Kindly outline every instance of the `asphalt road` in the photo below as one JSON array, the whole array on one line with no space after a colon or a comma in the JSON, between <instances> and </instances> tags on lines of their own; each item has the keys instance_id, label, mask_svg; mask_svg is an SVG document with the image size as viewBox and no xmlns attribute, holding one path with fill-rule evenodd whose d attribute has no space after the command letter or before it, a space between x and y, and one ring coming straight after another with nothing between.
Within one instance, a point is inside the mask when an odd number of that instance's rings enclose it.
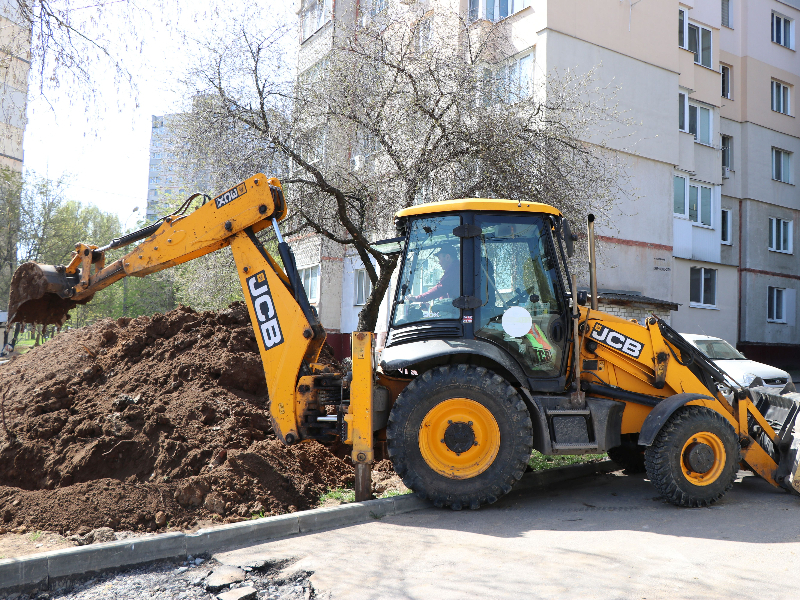
<instances>
[{"instance_id":1,"label":"asphalt road","mask_svg":"<svg viewBox=\"0 0 800 600\"><path fill-rule=\"evenodd\" d=\"M681 509L663 502L645 477L618 473L554 485L546 491L519 491L480 511L423 510L350 527L281 540L214 556L221 563L244 566L263 559L299 558L292 568L312 571L311 581L320 596L335 600L388 599L544 598L551 599L690 599L723 598L771 600L794 599L800 596L800 498L775 489L754 476L742 476L720 504L708 509Z\"/></svg>"}]
</instances>

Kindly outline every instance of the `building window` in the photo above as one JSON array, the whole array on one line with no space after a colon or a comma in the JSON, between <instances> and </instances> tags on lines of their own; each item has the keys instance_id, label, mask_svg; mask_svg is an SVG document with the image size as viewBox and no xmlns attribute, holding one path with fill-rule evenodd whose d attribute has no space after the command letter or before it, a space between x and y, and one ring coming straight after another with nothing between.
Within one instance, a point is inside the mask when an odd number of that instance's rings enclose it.
<instances>
[{"instance_id":1,"label":"building window","mask_svg":"<svg viewBox=\"0 0 800 600\"><path fill-rule=\"evenodd\" d=\"M726 27L731 28L730 7L730 0L721 0L721 24Z\"/></svg>"},{"instance_id":2,"label":"building window","mask_svg":"<svg viewBox=\"0 0 800 600\"><path fill-rule=\"evenodd\" d=\"M727 209L721 209L721 218L720 222L721 238L721 244L732 245L731 226L731 211Z\"/></svg>"},{"instance_id":3,"label":"building window","mask_svg":"<svg viewBox=\"0 0 800 600\"><path fill-rule=\"evenodd\" d=\"M793 38L794 21L783 16L773 12L771 24L771 38L774 43L778 44L790 49L794 49Z\"/></svg>"},{"instance_id":4,"label":"building window","mask_svg":"<svg viewBox=\"0 0 800 600\"><path fill-rule=\"evenodd\" d=\"M731 70L729 66L725 65L721 65L720 69L721 73L721 93L722 97L727 99L731 99Z\"/></svg>"},{"instance_id":5,"label":"building window","mask_svg":"<svg viewBox=\"0 0 800 600\"><path fill-rule=\"evenodd\" d=\"M154 184L156 185L160 183L160 177L154 176L156 177L150 177L149 182L150 184Z\"/></svg>"},{"instance_id":6,"label":"building window","mask_svg":"<svg viewBox=\"0 0 800 600\"><path fill-rule=\"evenodd\" d=\"M498 21L516 13L530 6L530 0L469 0L469 16L470 20L485 19L491 21Z\"/></svg>"},{"instance_id":7,"label":"building window","mask_svg":"<svg viewBox=\"0 0 800 600\"><path fill-rule=\"evenodd\" d=\"M686 178L678 176L674 176L674 214L685 215L686 213Z\"/></svg>"},{"instance_id":8,"label":"building window","mask_svg":"<svg viewBox=\"0 0 800 600\"><path fill-rule=\"evenodd\" d=\"M712 131L712 114L710 109L708 108L693 104L689 104L688 109L688 131L693 134L697 142L707 145L711 145Z\"/></svg>"},{"instance_id":9,"label":"building window","mask_svg":"<svg viewBox=\"0 0 800 600\"><path fill-rule=\"evenodd\" d=\"M711 227L711 215L712 191L710 187L691 184L689 186L689 196L688 200L689 210L689 219L690 221Z\"/></svg>"},{"instance_id":10,"label":"building window","mask_svg":"<svg viewBox=\"0 0 800 600\"><path fill-rule=\"evenodd\" d=\"M357 269L355 272L355 305L364 305L369 297L371 290L371 282L367 273L366 269Z\"/></svg>"},{"instance_id":11,"label":"building window","mask_svg":"<svg viewBox=\"0 0 800 600\"><path fill-rule=\"evenodd\" d=\"M767 321L769 322L786 323L785 312L785 289L768 286L768 300Z\"/></svg>"},{"instance_id":12,"label":"building window","mask_svg":"<svg viewBox=\"0 0 800 600\"><path fill-rule=\"evenodd\" d=\"M723 177L727 177L729 172L733 167L733 139L731 136L721 135L721 153L722 171Z\"/></svg>"},{"instance_id":13,"label":"building window","mask_svg":"<svg viewBox=\"0 0 800 600\"><path fill-rule=\"evenodd\" d=\"M305 5L301 13L301 36L303 42L310 37L331 19L331 0L305 0Z\"/></svg>"},{"instance_id":14,"label":"building window","mask_svg":"<svg viewBox=\"0 0 800 600\"><path fill-rule=\"evenodd\" d=\"M772 110L778 112L785 114L790 114L790 88L788 86L776 81L771 81L771 102Z\"/></svg>"},{"instance_id":15,"label":"building window","mask_svg":"<svg viewBox=\"0 0 800 600\"><path fill-rule=\"evenodd\" d=\"M792 153L782 150L776 148L772 148L772 177L774 180L786 183L791 183L790 176L790 160Z\"/></svg>"},{"instance_id":16,"label":"building window","mask_svg":"<svg viewBox=\"0 0 800 600\"><path fill-rule=\"evenodd\" d=\"M689 23L687 27L686 43L689 45L683 46L694 54L694 63L711 68L712 44L712 35L710 30L699 25Z\"/></svg>"},{"instance_id":17,"label":"building window","mask_svg":"<svg viewBox=\"0 0 800 600\"><path fill-rule=\"evenodd\" d=\"M691 267L690 272L690 305L694 307L716 307L716 291L717 269Z\"/></svg>"},{"instance_id":18,"label":"building window","mask_svg":"<svg viewBox=\"0 0 800 600\"><path fill-rule=\"evenodd\" d=\"M793 231L792 221L789 221L777 218L769 218L769 243L768 247L770 251L792 254L792 229Z\"/></svg>"},{"instance_id":19,"label":"building window","mask_svg":"<svg viewBox=\"0 0 800 600\"><path fill-rule=\"evenodd\" d=\"M298 269L299 275L308 298L309 302L319 302L319 282L320 268L319 264L314 266Z\"/></svg>"},{"instance_id":20,"label":"building window","mask_svg":"<svg viewBox=\"0 0 800 600\"><path fill-rule=\"evenodd\" d=\"M418 53L424 53L430 48L431 38L431 34L432 16L419 21L415 30L415 48Z\"/></svg>"},{"instance_id":21,"label":"building window","mask_svg":"<svg viewBox=\"0 0 800 600\"><path fill-rule=\"evenodd\" d=\"M156 197L157 195L157 190L155 189L150 189L149 192L150 197Z\"/></svg>"},{"instance_id":22,"label":"building window","mask_svg":"<svg viewBox=\"0 0 800 600\"><path fill-rule=\"evenodd\" d=\"M673 213L679 215L688 216L689 220L699 225L712 227L712 188L691 182L681 176L673 176Z\"/></svg>"},{"instance_id":23,"label":"building window","mask_svg":"<svg viewBox=\"0 0 800 600\"><path fill-rule=\"evenodd\" d=\"M525 99L531 96L533 91L533 75L534 53L530 52L522 56L517 57L500 66L493 69L486 67L483 71L482 93L484 105L488 106L495 102L514 103Z\"/></svg>"},{"instance_id":24,"label":"building window","mask_svg":"<svg viewBox=\"0 0 800 600\"><path fill-rule=\"evenodd\" d=\"M686 118L687 108L687 95L683 93L679 93L679 131L687 131L687 122Z\"/></svg>"}]
</instances>

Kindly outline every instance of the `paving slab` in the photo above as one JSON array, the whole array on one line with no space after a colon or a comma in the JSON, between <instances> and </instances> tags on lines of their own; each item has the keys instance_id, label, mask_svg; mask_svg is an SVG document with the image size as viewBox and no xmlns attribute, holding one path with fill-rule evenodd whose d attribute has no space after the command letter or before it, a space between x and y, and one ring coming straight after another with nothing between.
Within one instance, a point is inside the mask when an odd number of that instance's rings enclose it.
<instances>
[{"instance_id":1,"label":"paving slab","mask_svg":"<svg viewBox=\"0 0 800 600\"><path fill-rule=\"evenodd\" d=\"M795 598L800 588L800 497L773 488L759 478L742 473L731 491L713 508L685 509L665 503L644 476L629 476L619 472L550 485L547 489L515 491L495 504L476 511L424 510L385 517L342 529L317 532L215 555L221 563L236 565L248 562L300 557L292 567L314 572L310 580L318 591L330 593L333 599L368 600L389 598L453 600L466 598L629 599L659 600L736 598L757 600Z\"/></svg>"}]
</instances>

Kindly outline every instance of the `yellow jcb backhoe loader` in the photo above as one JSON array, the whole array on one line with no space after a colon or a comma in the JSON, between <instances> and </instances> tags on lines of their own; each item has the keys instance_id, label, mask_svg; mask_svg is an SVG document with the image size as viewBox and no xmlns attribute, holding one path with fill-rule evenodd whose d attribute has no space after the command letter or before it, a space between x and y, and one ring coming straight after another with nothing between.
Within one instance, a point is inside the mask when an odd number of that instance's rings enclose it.
<instances>
[{"instance_id":1,"label":"yellow jcb backhoe loader","mask_svg":"<svg viewBox=\"0 0 800 600\"><path fill-rule=\"evenodd\" d=\"M146 276L230 245L264 364L274 433L286 444L341 441L352 446L358 499L369 497L369 473L376 449L387 453L407 486L438 506L477 508L506 494L523 475L533 448L545 454L606 453L630 468L641 467L665 499L680 506L703 506L715 502L731 487L739 466L752 470L772 484L798 493L798 442L793 432L800 399L790 382L780 395L758 386L742 388L656 316L636 323L597 310L593 218L589 215L590 305L567 271L575 237L559 211L545 204L504 200L468 199L427 204L402 210L396 216L398 237L375 244L381 252L402 254L387 340L378 369L373 363L373 333L352 334L352 372L341 373L317 362L326 334L306 296L291 251L280 235L279 223L288 213L279 181L258 174L189 213L190 198L181 210L103 247L80 242L66 267L24 263L14 275L9 309L11 322L63 323L69 310L125 276ZM283 269L254 234L273 226ZM139 242L125 257L106 266L106 251Z\"/></svg>"}]
</instances>

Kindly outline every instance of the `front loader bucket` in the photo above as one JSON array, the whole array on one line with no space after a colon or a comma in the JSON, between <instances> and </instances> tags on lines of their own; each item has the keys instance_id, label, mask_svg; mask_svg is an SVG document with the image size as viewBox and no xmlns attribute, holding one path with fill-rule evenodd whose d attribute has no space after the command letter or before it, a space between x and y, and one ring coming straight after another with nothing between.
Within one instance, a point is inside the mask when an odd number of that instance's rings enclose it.
<instances>
[{"instance_id":1,"label":"front loader bucket","mask_svg":"<svg viewBox=\"0 0 800 600\"><path fill-rule=\"evenodd\" d=\"M9 322L55 325L61 326L68 319L68 312L78 304L87 302L90 298L76 302L69 298L75 293L74 286L78 280L78 276L67 276L63 266L42 265L37 263L29 262L20 266L15 272L11 281L8 311L9 315Z\"/></svg>"},{"instance_id":2,"label":"front loader bucket","mask_svg":"<svg viewBox=\"0 0 800 600\"><path fill-rule=\"evenodd\" d=\"M800 394L794 391L781 393L777 393L772 389L764 387L756 387L748 390L748 394L756 407L776 433L776 438L773 442L769 440L765 433L757 433L756 439L779 465L774 478L780 486L793 493L800 494L800 432L796 431L796 426L800 412ZM755 423L750 423L751 428Z\"/></svg>"}]
</instances>

